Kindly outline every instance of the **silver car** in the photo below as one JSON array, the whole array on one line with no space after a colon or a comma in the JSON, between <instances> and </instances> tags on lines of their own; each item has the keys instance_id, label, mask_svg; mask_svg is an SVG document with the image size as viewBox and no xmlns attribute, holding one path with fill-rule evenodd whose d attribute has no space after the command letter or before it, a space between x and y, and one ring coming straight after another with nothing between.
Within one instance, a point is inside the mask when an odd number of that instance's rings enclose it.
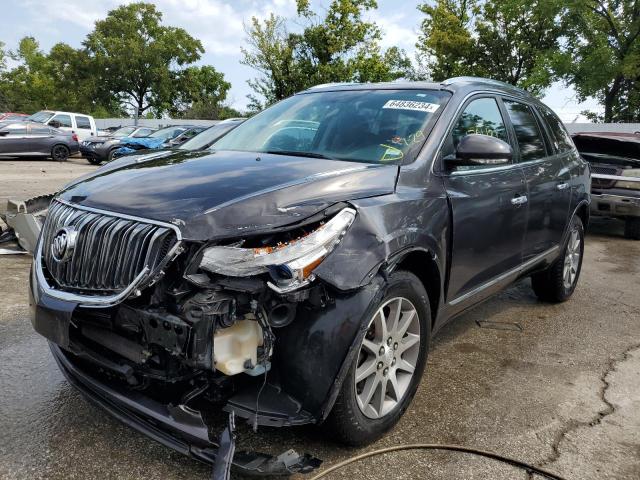
<instances>
[{"instance_id":1,"label":"silver car","mask_svg":"<svg viewBox=\"0 0 640 480\"><path fill-rule=\"evenodd\" d=\"M74 133L63 131L35 122L14 122L12 123L0 124L0 156L13 157L23 156L38 157L49 157L59 161L65 161L70 155L79 151L78 136Z\"/></svg>"}]
</instances>

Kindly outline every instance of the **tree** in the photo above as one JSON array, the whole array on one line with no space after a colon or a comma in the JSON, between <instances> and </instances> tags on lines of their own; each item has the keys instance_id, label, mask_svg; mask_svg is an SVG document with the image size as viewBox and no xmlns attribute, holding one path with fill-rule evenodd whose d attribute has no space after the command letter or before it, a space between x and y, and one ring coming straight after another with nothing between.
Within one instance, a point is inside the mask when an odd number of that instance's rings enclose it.
<instances>
[{"instance_id":1,"label":"tree","mask_svg":"<svg viewBox=\"0 0 640 480\"><path fill-rule=\"evenodd\" d=\"M200 41L190 36L184 29L161 25L162 15L153 4L139 2L121 6L109 12L105 19L96 22L94 31L89 34L83 43L94 62L99 85L102 95L113 95L139 115L151 109L157 117L172 109L174 102L184 100L185 94L179 90L179 85L185 85L184 77L194 78L190 73L186 73L183 68L197 61L204 51ZM210 91L218 89L220 85L203 87ZM213 67L206 67L210 69L203 75L209 75Z\"/></svg>"},{"instance_id":2,"label":"tree","mask_svg":"<svg viewBox=\"0 0 640 480\"><path fill-rule=\"evenodd\" d=\"M186 118L203 119L217 119L224 118L226 111L223 103L232 85L224 80L224 75L211 66L204 66L200 67L192 66L185 69L177 75L177 93L175 101L169 110L172 116L181 116Z\"/></svg>"},{"instance_id":3,"label":"tree","mask_svg":"<svg viewBox=\"0 0 640 480\"><path fill-rule=\"evenodd\" d=\"M426 16L421 23L419 38L417 44L419 69L414 76L418 78L429 78L439 81L452 77L471 74L469 69L475 65L477 52L475 42L471 34L473 11L476 5L474 0L438 0L435 4L425 3L418 6L418 10Z\"/></svg>"},{"instance_id":4,"label":"tree","mask_svg":"<svg viewBox=\"0 0 640 480\"><path fill-rule=\"evenodd\" d=\"M287 97L304 88L306 83L301 70L299 63L295 57L295 53L300 39L296 36L290 35L287 31L284 18L272 14L261 23L257 18L253 17L250 26L246 27L248 48L240 47L243 56L241 63L251 67L259 72L262 76L248 81L249 86L259 95L249 95L249 109L253 111L260 110L265 107L260 97L264 98L264 104L268 105Z\"/></svg>"},{"instance_id":5,"label":"tree","mask_svg":"<svg viewBox=\"0 0 640 480\"><path fill-rule=\"evenodd\" d=\"M41 51L38 42L32 37L25 37L20 42L17 51L10 54L13 60L19 63L17 67L0 73L0 89L7 110L32 112L45 108L63 110L81 111L98 115L119 112L118 106L107 99L105 103L94 95L95 86L88 57L84 51L75 49L63 43L59 43L53 46L48 54Z\"/></svg>"},{"instance_id":6,"label":"tree","mask_svg":"<svg viewBox=\"0 0 640 480\"><path fill-rule=\"evenodd\" d=\"M596 97L604 108L604 116L599 116L592 112L587 112L592 119L607 122L630 121L640 121L640 0L573 0L567 3L565 11L565 24L566 46L561 54L556 57L555 66L556 70L566 82L574 87L581 101L589 97Z\"/></svg>"},{"instance_id":7,"label":"tree","mask_svg":"<svg viewBox=\"0 0 640 480\"><path fill-rule=\"evenodd\" d=\"M550 85L553 79L549 67L551 59L557 50L562 28L558 20L563 3L558 0L488 0L478 3L473 0L438 0L434 6L426 2L417 8L426 15L421 25L421 33L416 46L429 75L433 80L440 81L452 76L471 75L487 77L506 82L537 93L542 89Z\"/></svg>"},{"instance_id":8,"label":"tree","mask_svg":"<svg viewBox=\"0 0 640 480\"><path fill-rule=\"evenodd\" d=\"M243 56L242 63L252 67L262 75L248 83L267 105L313 85L332 82L365 81L388 81L405 76L410 64L404 52L396 48L383 51L380 46L381 32L376 25L363 19L364 12L378 7L375 0L332 0L323 16L312 11L308 0L297 0L298 19L302 25L302 33L288 33L284 18L272 15L262 23L254 17L247 31L248 48L242 50ZM261 108L265 105L254 95L250 97L252 107Z\"/></svg>"}]
</instances>

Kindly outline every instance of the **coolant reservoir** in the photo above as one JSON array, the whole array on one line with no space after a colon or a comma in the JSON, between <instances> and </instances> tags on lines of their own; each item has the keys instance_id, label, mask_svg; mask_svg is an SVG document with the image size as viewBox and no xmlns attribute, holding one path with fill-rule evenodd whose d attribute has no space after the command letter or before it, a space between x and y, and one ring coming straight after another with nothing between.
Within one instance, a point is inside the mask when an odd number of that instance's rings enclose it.
<instances>
[{"instance_id":1,"label":"coolant reservoir","mask_svg":"<svg viewBox=\"0 0 640 480\"><path fill-rule=\"evenodd\" d=\"M251 320L240 320L230 327L217 330L214 335L213 349L215 369L227 375L235 375L245 371L245 365L248 359L254 367L257 363L257 348L263 344L263 339L262 330L258 322Z\"/></svg>"}]
</instances>

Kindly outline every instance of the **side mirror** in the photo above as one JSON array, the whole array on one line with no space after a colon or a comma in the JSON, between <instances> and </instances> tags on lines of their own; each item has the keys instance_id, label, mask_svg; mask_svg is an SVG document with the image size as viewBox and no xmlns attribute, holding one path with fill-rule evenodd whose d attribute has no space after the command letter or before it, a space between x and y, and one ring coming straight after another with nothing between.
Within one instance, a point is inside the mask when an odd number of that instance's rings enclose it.
<instances>
[{"instance_id":1,"label":"side mirror","mask_svg":"<svg viewBox=\"0 0 640 480\"><path fill-rule=\"evenodd\" d=\"M55 120L54 120L50 122L49 123L48 125L54 128L60 128L61 124L59 121Z\"/></svg>"},{"instance_id":2,"label":"side mirror","mask_svg":"<svg viewBox=\"0 0 640 480\"><path fill-rule=\"evenodd\" d=\"M511 163L513 154L510 144L491 136L479 134L470 134L463 137L460 141L457 148L455 158L451 157L445 159L446 163L451 167L458 166L476 166L480 165L489 166L496 166L505 165Z\"/></svg>"}]
</instances>

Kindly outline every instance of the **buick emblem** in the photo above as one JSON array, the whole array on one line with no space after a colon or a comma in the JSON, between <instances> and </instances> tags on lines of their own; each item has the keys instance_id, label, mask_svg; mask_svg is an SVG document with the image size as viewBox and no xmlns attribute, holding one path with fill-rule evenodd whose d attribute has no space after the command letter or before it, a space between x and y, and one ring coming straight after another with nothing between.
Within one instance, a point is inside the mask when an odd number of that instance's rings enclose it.
<instances>
[{"instance_id":1,"label":"buick emblem","mask_svg":"<svg viewBox=\"0 0 640 480\"><path fill-rule=\"evenodd\" d=\"M71 259L76 243L77 231L72 227L63 227L57 231L53 238L51 245L51 252L54 260L60 263L63 263Z\"/></svg>"}]
</instances>

